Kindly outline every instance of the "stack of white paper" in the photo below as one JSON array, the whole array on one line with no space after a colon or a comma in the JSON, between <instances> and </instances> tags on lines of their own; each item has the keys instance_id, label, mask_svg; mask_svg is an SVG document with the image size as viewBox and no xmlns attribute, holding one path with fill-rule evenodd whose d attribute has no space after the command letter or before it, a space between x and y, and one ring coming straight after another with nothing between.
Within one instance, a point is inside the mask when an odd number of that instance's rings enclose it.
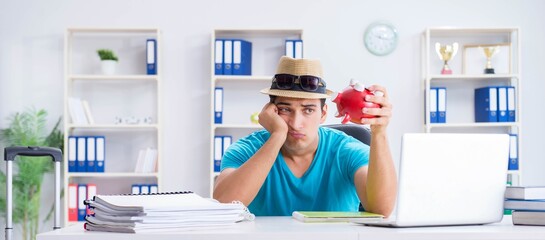
<instances>
[{"instance_id":1,"label":"stack of white paper","mask_svg":"<svg viewBox=\"0 0 545 240\"><path fill-rule=\"evenodd\" d=\"M253 215L249 213L244 205L239 203L220 203L212 199L203 198L196 194L191 192L178 192L174 193L165 193L141 195L98 195L85 203L93 210L94 214L86 217L85 229L92 231L123 232L128 233L187 230L208 229L228 226L243 220L253 220Z\"/></svg>"}]
</instances>

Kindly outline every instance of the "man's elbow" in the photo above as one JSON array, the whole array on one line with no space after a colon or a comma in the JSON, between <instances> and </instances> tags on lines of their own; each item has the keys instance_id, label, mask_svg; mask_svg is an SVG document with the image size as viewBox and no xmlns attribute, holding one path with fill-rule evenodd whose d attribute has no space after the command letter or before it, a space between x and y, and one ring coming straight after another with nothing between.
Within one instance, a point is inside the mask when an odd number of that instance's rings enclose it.
<instances>
[{"instance_id":1,"label":"man's elbow","mask_svg":"<svg viewBox=\"0 0 545 240\"><path fill-rule=\"evenodd\" d=\"M379 207L371 212L376 213L382 215L386 218L390 216L393 211L393 206L381 206L383 207Z\"/></svg>"},{"instance_id":2,"label":"man's elbow","mask_svg":"<svg viewBox=\"0 0 545 240\"><path fill-rule=\"evenodd\" d=\"M218 191L214 190L212 198L220 202L225 202L221 200L224 198L222 198L221 194L218 193Z\"/></svg>"},{"instance_id":3,"label":"man's elbow","mask_svg":"<svg viewBox=\"0 0 545 240\"><path fill-rule=\"evenodd\" d=\"M222 203L228 203L233 201L231 194L222 190L221 188L216 188L218 187L214 188L213 195L212 194L213 199L214 199Z\"/></svg>"},{"instance_id":4,"label":"man's elbow","mask_svg":"<svg viewBox=\"0 0 545 240\"><path fill-rule=\"evenodd\" d=\"M242 202L246 207L252 201L250 200L249 200L241 194L233 193L222 193L224 192L214 190L213 194L213 198L218 201L222 203L231 203L236 201L237 202Z\"/></svg>"},{"instance_id":5,"label":"man's elbow","mask_svg":"<svg viewBox=\"0 0 545 240\"><path fill-rule=\"evenodd\" d=\"M392 213L394 209L395 202L395 198L385 198L383 199L375 202L375 204L369 204L368 208L364 208L368 211L374 213L383 215L385 217L389 217Z\"/></svg>"}]
</instances>

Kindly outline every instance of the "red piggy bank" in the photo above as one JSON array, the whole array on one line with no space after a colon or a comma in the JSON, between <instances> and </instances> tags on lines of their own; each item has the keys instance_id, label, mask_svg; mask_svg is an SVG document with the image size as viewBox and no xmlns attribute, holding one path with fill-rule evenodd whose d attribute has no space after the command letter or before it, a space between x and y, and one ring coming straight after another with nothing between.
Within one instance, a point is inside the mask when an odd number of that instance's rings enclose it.
<instances>
[{"instance_id":1,"label":"red piggy bank","mask_svg":"<svg viewBox=\"0 0 545 240\"><path fill-rule=\"evenodd\" d=\"M361 124L361 118L374 118L374 115L364 114L362 111L363 108L380 108L380 105L370 102L365 101L365 97L368 95L381 95L384 93L377 91L374 93L365 88L363 84L351 80L349 87L348 87L341 92L337 93L336 97L333 100L337 107L337 115L334 117L344 117L341 122L344 124L350 121L357 124Z\"/></svg>"}]
</instances>

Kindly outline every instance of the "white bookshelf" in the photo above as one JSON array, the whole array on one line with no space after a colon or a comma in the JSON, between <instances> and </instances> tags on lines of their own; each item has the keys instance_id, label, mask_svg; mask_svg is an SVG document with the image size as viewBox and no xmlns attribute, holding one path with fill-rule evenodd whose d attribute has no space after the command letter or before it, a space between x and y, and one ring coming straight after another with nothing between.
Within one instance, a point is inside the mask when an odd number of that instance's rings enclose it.
<instances>
[{"instance_id":1,"label":"white bookshelf","mask_svg":"<svg viewBox=\"0 0 545 240\"><path fill-rule=\"evenodd\" d=\"M65 197L63 212L65 226L75 223L68 221L68 184L97 184L97 194L130 194L132 184L157 184L161 190L162 144L162 89L161 35L160 30L155 28L68 28L65 33L64 90L64 157L64 181ZM68 136L105 136L105 172L68 172ZM95 124L73 124L67 100L72 97L88 101ZM158 152L156 172L138 174L135 169L139 151L148 147L155 148ZM103 75L100 70L100 62L96 50L102 48L112 49L120 59L115 75ZM157 75L147 75L146 66L146 40L152 38L157 40ZM151 123L131 124L115 124L115 117L131 117L140 118L151 117Z\"/></svg>"},{"instance_id":2,"label":"white bookshelf","mask_svg":"<svg viewBox=\"0 0 545 240\"><path fill-rule=\"evenodd\" d=\"M425 96L429 96L430 87L447 87L446 110L447 114L446 123L430 123L430 104L429 97L425 97L425 119L424 128L427 133L438 132L496 133L518 134L518 170L509 170L508 174L514 185L522 185L522 166L524 162L521 143L522 131L521 77L520 67L521 37L520 28L466 28L442 27L438 28L427 28L422 35L422 70L423 87ZM487 86L515 86L516 122L475 122L474 105L474 89ZM465 50L464 46L486 45L506 44L510 46L501 50L505 51L502 56L494 56L491 63L496 69L495 63L501 60L496 58L501 57L504 63L500 68L496 70L496 74L488 74L467 70L478 68L484 70L486 61L481 52L483 62L477 66L471 61L470 56ZM452 59L448 63L453 72L450 76L440 74L443 63L438 57L435 51L435 42L445 44L460 43L457 55Z\"/></svg>"},{"instance_id":3,"label":"white bookshelf","mask_svg":"<svg viewBox=\"0 0 545 240\"><path fill-rule=\"evenodd\" d=\"M280 57L284 55L285 51L285 40L299 39L303 40L303 30L299 29L215 29L211 35L211 59L215 60L215 39L243 39L252 42L252 75L248 76L228 75L215 75L214 61L210 63L211 84L210 91L210 157L208 161L210 168L210 197L213 194L214 182L219 173L214 171L214 136L219 135L226 136L232 136L232 143L252 132L262 129L261 125L251 123L250 117L252 113L260 112L263 107L268 101L268 96L260 93L259 90L269 87L272 81L272 78L276 71L276 67ZM217 87L224 87L223 118L223 124L214 124L214 89Z\"/></svg>"}]
</instances>

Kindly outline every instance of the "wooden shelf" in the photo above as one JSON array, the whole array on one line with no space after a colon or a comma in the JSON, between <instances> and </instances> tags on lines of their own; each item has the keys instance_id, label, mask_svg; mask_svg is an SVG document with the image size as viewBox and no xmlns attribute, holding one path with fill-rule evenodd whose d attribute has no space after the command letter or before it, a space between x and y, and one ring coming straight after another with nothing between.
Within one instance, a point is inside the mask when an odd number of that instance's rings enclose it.
<instances>
[{"instance_id":1,"label":"wooden shelf","mask_svg":"<svg viewBox=\"0 0 545 240\"><path fill-rule=\"evenodd\" d=\"M470 28L448 27L437 27L433 28L428 28L429 33L435 37L457 37L478 36L499 35L506 34L504 35L510 34L514 31L518 31L518 28L514 27L510 27L488 28Z\"/></svg>"},{"instance_id":2,"label":"wooden shelf","mask_svg":"<svg viewBox=\"0 0 545 240\"><path fill-rule=\"evenodd\" d=\"M258 124L214 124L214 128L217 129L261 129L264 127Z\"/></svg>"},{"instance_id":3,"label":"wooden shelf","mask_svg":"<svg viewBox=\"0 0 545 240\"><path fill-rule=\"evenodd\" d=\"M132 178L153 177L157 178L160 175L157 173L145 173L123 172L113 173L107 172L71 172L67 173L67 178L82 178L86 177L99 178L125 178L129 177Z\"/></svg>"},{"instance_id":4,"label":"wooden shelf","mask_svg":"<svg viewBox=\"0 0 545 240\"><path fill-rule=\"evenodd\" d=\"M432 123L428 125L432 128L462 128L481 127L519 127L520 125L519 123L515 122L492 122L488 123L482 122L484 123Z\"/></svg>"},{"instance_id":5,"label":"wooden shelf","mask_svg":"<svg viewBox=\"0 0 545 240\"><path fill-rule=\"evenodd\" d=\"M146 33L155 34L159 32L159 29L155 28L101 28L89 27L85 27L83 28L69 28L68 27L67 32L72 33L92 33L96 34L115 33Z\"/></svg>"},{"instance_id":6,"label":"wooden shelf","mask_svg":"<svg viewBox=\"0 0 545 240\"><path fill-rule=\"evenodd\" d=\"M74 80L146 80L155 81L159 80L157 75L96 75L88 74L86 75L70 75L68 78L73 81Z\"/></svg>"},{"instance_id":7,"label":"wooden shelf","mask_svg":"<svg viewBox=\"0 0 545 240\"><path fill-rule=\"evenodd\" d=\"M246 76L230 75L220 76L222 75L217 75L213 77L213 81L216 82L222 81L229 82L235 82L254 81L258 81L271 82L273 76Z\"/></svg>"},{"instance_id":8,"label":"wooden shelf","mask_svg":"<svg viewBox=\"0 0 545 240\"><path fill-rule=\"evenodd\" d=\"M128 130L139 129L158 129L159 126L156 124L137 124L133 125L113 124L103 124L83 125L77 125L69 124L66 128L73 129L79 128L82 129L92 129L102 130L104 129L117 130L130 129Z\"/></svg>"},{"instance_id":9,"label":"wooden shelf","mask_svg":"<svg viewBox=\"0 0 545 240\"><path fill-rule=\"evenodd\" d=\"M513 79L513 78L517 79L519 78L519 74L491 74L487 75L483 74L479 75L462 75L458 74L460 75L430 75L428 76L429 80L433 81L440 80L479 80L500 79Z\"/></svg>"}]
</instances>

